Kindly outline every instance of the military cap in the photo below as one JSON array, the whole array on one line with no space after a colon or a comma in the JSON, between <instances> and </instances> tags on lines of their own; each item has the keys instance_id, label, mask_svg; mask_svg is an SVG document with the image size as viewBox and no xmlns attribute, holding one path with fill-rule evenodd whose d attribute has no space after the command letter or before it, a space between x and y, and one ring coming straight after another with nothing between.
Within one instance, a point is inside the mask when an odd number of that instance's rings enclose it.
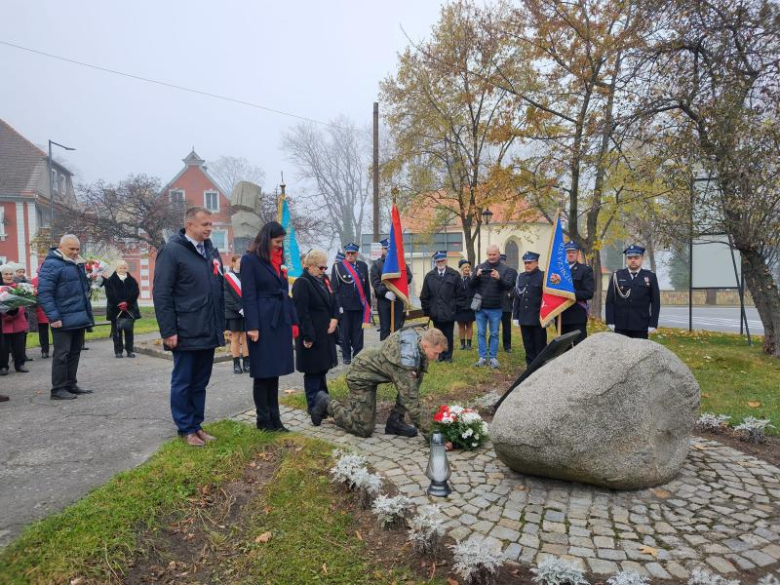
<instances>
[{"instance_id":1,"label":"military cap","mask_svg":"<svg viewBox=\"0 0 780 585\"><path fill-rule=\"evenodd\" d=\"M390 241L389 238L385 238L385 239L380 240L380 244L382 248L388 248L389 246Z\"/></svg>"},{"instance_id":2,"label":"military cap","mask_svg":"<svg viewBox=\"0 0 780 585\"><path fill-rule=\"evenodd\" d=\"M438 251L434 253L433 257L434 261L445 260L447 257L447 253L444 251Z\"/></svg>"},{"instance_id":3,"label":"military cap","mask_svg":"<svg viewBox=\"0 0 780 585\"><path fill-rule=\"evenodd\" d=\"M642 256L645 252L645 248L642 247L635 244L632 244L625 249L623 253L627 256Z\"/></svg>"},{"instance_id":4,"label":"military cap","mask_svg":"<svg viewBox=\"0 0 780 585\"><path fill-rule=\"evenodd\" d=\"M572 250L577 251L581 250L580 246L579 246L573 241L569 241L571 242L566 243L564 247L565 250L568 251Z\"/></svg>"},{"instance_id":5,"label":"military cap","mask_svg":"<svg viewBox=\"0 0 780 585\"><path fill-rule=\"evenodd\" d=\"M353 243L348 243L344 248L345 252L350 253L348 252L353 252L355 253L359 251L359 247L357 244Z\"/></svg>"},{"instance_id":6,"label":"military cap","mask_svg":"<svg viewBox=\"0 0 780 585\"><path fill-rule=\"evenodd\" d=\"M524 262L534 261L538 261L540 254L533 252L529 251L524 254L522 258Z\"/></svg>"},{"instance_id":7,"label":"military cap","mask_svg":"<svg viewBox=\"0 0 780 585\"><path fill-rule=\"evenodd\" d=\"M340 262L344 260L345 259L345 255L342 251L338 251L336 255L335 260L336 262Z\"/></svg>"},{"instance_id":8,"label":"military cap","mask_svg":"<svg viewBox=\"0 0 780 585\"><path fill-rule=\"evenodd\" d=\"M466 264L470 265L471 264L468 259L462 258L464 259L459 260L458 265L459 268Z\"/></svg>"}]
</instances>

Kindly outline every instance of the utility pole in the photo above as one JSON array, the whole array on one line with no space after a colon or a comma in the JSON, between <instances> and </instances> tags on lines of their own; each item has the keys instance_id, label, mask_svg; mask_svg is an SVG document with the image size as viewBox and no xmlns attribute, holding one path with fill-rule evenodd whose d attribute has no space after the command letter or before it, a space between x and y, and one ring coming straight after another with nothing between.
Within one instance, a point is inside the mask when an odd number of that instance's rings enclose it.
<instances>
[{"instance_id":1,"label":"utility pole","mask_svg":"<svg viewBox=\"0 0 780 585\"><path fill-rule=\"evenodd\" d=\"M373 105L373 241L378 243L379 239L379 155L379 109L378 102L374 102Z\"/></svg>"},{"instance_id":2,"label":"utility pole","mask_svg":"<svg viewBox=\"0 0 780 585\"><path fill-rule=\"evenodd\" d=\"M50 238L54 244L54 194L53 175L52 145L55 145L69 151L73 151L77 149L70 147L58 143L49 139L48 142L48 152L47 167L49 178L49 203L50 207L49 211L50 219Z\"/></svg>"}]
</instances>

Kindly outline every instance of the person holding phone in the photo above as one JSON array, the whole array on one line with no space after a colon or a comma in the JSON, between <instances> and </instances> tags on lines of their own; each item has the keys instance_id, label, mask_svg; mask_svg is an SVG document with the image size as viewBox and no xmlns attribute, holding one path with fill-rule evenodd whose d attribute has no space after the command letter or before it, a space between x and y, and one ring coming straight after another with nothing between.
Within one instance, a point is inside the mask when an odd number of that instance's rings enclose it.
<instances>
[{"instance_id":1,"label":"person holding phone","mask_svg":"<svg viewBox=\"0 0 780 585\"><path fill-rule=\"evenodd\" d=\"M514 286L511 273L507 270L507 266L500 263L500 251L497 245L490 245L487 250L487 261L477 266L470 280L470 286L481 299L481 304L475 314L478 328L478 346L479 358L474 367L482 367L488 365L488 358L490 367L494 369L500 367L497 359L499 328L501 321L504 292ZM488 326L490 330L489 347L487 337Z\"/></svg>"}]
</instances>

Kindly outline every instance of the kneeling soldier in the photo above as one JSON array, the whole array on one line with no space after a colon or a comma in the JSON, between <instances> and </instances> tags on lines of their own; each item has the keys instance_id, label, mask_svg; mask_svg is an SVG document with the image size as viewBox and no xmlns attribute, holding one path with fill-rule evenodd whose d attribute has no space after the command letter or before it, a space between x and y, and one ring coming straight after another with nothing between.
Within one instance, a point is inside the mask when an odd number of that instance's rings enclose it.
<instances>
[{"instance_id":1,"label":"kneeling soldier","mask_svg":"<svg viewBox=\"0 0 780 585\"><path fill-rule=\"evenodd\" d=\"M419 391L423 376L430 361L436 361L441 353L447 350L447 339L439 329L429 329L420 336L416 329L403 329L392 334L378 347L362 351L354 360L346 375L349 394L345 404L333 399L325 392L318 393L311 411L312 424L319 426L326 414L332 416L336 425L357 436L368 437L373 433L376 421L376 392L379 384L393 382L398 392L398 399L388 419L385 433L411 437L416 436L418 429L425 432L429 425L421 407ZM407 425L403 419L407 411L414 426Z\"/></svg>"}]
</instances>

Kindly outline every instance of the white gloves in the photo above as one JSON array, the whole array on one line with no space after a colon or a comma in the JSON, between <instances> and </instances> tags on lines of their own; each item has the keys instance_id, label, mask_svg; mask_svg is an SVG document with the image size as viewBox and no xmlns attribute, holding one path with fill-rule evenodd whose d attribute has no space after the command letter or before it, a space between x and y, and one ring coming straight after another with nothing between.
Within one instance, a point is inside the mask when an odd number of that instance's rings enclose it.
<instances>
[{"instance_id":1,"label":"white gloves","mask_svg":"<svg viewBox=\"0 0 780 585\"><path fill-rule=\"evenodd\" d=\"M520 320L514 319L513 318L512 322L515 327L519 327L520 326L519 321Z\"/></svg>"},{"instance_id":2,"label":"white gloves","mask_svg":"<svg viewBox=\"0 0 780 585\"><path fill-rule=\"evenodd\" d=\"M389 291L385 293L385 298L391 302L396 300L396 294L391 291Z\"/></svg>"},{"instance_id":3,"label":"white gloves","mask_svg":"<svg viewBox=\"0 0 780 585\"><path fill-rule=\"evenodd\" d=\"M654 333L656 332L656 328L655 327L651 327L649 328L648 329L648 333Z\"/></svg>"},{"instance_id":4,"label":"white gloves","mask_svg":"<svg viewBox=\"0 0 780 585\"><path fill-rule=\"evenodd\" d=\"M613 324L608 324L609 329L612 331L616 330L615 329L615 325Z\"/></svg>"},{"instance_id":5,"label":"white gloves","mask_svg":"<svg viewBox=\"0 0 780 585\"><path fill-rule=\"evenodd\" d=\"M241 316L244 316L244 312L243 308L238 311Z\"/></svg>"}]
</instances>

